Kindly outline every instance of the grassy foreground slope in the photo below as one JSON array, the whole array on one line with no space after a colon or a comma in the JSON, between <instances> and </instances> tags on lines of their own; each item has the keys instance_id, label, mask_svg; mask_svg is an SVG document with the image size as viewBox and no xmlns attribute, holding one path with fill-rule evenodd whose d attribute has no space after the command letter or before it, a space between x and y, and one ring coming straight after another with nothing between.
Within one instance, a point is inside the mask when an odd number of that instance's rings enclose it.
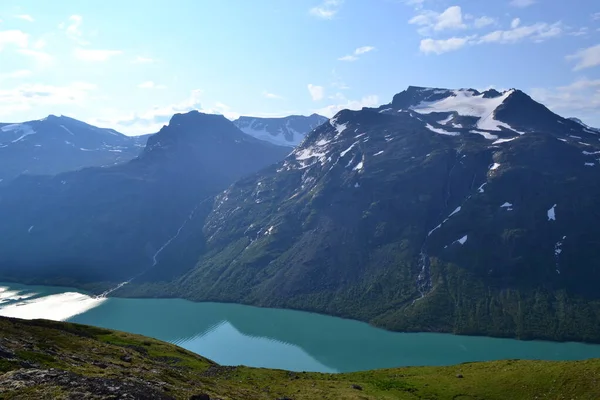
<instances>
[{"instance_id":1,"label":"grassy foreground slope","mask_svg":"<svg viewBox=\"0 0 600 400\"><path fill-rule=\"evenodd\" d=\"M597 399L600 395L600 360L573 362L509 361L470 363L447 367L412 367L344 374L300 373L286 371L243 367L225 367L171 344L137 335L76 324L38 320L28 321L0 317L0 399L223 399L485 399Z\"/></svg>"}]
</instances>

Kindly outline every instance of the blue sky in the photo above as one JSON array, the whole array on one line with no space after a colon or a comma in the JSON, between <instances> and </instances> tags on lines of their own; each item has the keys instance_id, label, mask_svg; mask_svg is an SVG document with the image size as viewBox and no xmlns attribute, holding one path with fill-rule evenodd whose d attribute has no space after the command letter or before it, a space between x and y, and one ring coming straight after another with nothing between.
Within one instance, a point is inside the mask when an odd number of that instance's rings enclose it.
<instances>
[{"instance_id":1,"label":"blue sky","mask_svg":"<svg viewBox=\"0 0 600 400\"><path fill-rule=\"evenodd\" d=\"M129 134L156 132L173 113L197 109L225 114L229 119L240 115L277 116L318 112L329 117L341 109L384 104L409 85L457 88L520 88L563 116L578 116L591 125L600 126L600 5L596 0L409 0L117 0L60 0L0 0L0 121L14 122L41 118L49 114L63 114Z\"/></svg>"}]
</instances>

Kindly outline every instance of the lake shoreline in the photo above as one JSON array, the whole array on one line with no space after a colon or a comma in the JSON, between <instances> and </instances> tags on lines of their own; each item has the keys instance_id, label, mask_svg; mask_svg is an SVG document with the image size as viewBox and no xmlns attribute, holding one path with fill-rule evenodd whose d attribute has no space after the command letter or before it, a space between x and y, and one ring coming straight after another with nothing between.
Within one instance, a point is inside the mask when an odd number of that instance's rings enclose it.
<instances>
[{"instance_id":1,"label":"lake shoreline","mask_svg":"<svg viewBox=\"0 0 600 400\"><path fill-rule=\"evenodd\" d=\"M440 330L408 330L402 331L390 329L371 323L371 322L339 314L334 314L321 312L305 308L261 306L250 302L234 302L214 300L209 299L203 300L197 300L183 296L157 295L128 295L128 289L132 287L136 288L136 284L130 284L122 287L114 291L107 298L142 300L147 299L182 300L197 304L213 304L236 305L258 309L268 310L295 311L365 324L375 329L379 329L389 333L424 334L442 334L463 337L502 339L516 340L522 342L540 342L569 344L600 345L600 341L555 340L534 338L523 338L512 336L497 336L473 333L458 333ZM0 276L0 287L6 283L11 283L19 285L34 286L45 286L73 290L90 296L97 297L105 291L110 289L120 284L120 282L111 283L105 282L90 284L81 283L79 284L67 285L60 283L52 284L45 280L39 283L37 279L28 280L27 283L16 280L5 280Z\"/></svg>"}]
</instances>

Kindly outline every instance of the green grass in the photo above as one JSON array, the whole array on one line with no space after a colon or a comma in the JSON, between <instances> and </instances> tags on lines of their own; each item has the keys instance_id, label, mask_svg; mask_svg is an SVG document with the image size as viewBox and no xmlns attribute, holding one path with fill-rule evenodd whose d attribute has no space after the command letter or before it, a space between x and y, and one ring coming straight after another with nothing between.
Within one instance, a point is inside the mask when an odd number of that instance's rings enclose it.
<instances>
[{"instance_id":1,"label":"green grass","mask_svg":"<svg viewBox=\"0 0 600 400\"><path fill-rule=\"evenodd\" d=\"M207 393L213 398L228 399L273 399L285 397L292 399L496 399L598 399L600 395L600 359L572 362L526 361L514 360L462 364L448 367L411 367L341 374L305 373L246 367L223 367L205 358L170 344L141 336L80 325L39 320L31 321L0 318L0 347L16 355L17 360L0 359L0 399L63 398L68 397L70 388L49 382L31 387L12 388L3 381L9 374L1 374L21 368L20 362L25 361L40 369L56 368L86 377L127 381L142 381L176 399L188 399L192 394Z\"/></svg>"}]
</instances>

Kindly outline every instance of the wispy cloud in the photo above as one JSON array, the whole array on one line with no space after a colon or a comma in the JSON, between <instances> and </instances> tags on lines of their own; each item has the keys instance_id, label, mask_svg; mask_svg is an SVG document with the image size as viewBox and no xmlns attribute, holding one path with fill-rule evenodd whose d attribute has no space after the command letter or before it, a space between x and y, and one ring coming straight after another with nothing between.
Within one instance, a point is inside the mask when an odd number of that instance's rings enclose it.
<instances>
[{"instance_id":1,"label":"wispy cloud","mask_svg":"<svg viewBox=\"0 0 600 400\"><path fill-rule=\"evenodd\" d=\"M509 4L514 7L523 8L529 7L537 2L536 0L511 0Z\"/></svg>"},{"instance_id":2,"label":"wispy cloud","mask_svg":"<svg viewBox=\"0 0 600 400\"><path fill-rule=\"evenodd\" d=\"M89 42L83 38L83 33L81 28L83 23L83 17L80 15L71 15L68 20L68 24L62 23L59 26L60 29L64 29L66 34L68 38L72 40L78 44L84 46L89 44Z\"/></svg>"},{"instance_id":3,"label":"wispy cloud","mask_svg":"<svg viewBox=\"0 0 600 400\"><path fill-rule=\"evenodd\" d=\"M330 86L336 89L341 90L346 90L350 88L343 80L338 74L335 69L331 71L333 79L330 85Z\"/></svg>"},{"instance_id":4,"label":"wispy cloud","mask_svg":"<svg viewBox=\"0 0 600 400\"><path fill-rule=\"evenodd\" d=\"M145 89L166 89L166 86L162 84L156 84L155 82L151 81L145 81L147 82L140 83L138 86L138 88Z\"/></svg>"},{"instance_id":5,"label":"wispy cloud","mask_svg":"<svg viewBox=\"0 0 600 400\"><path fill-rule=\"evenodd\" d=\"M338 60L343 61L354 61L358 60L359 56L361 55L369 52L375 50L375 47L371 46L364 46L358 48L351 54L338 58Z\"/></svg>"},{"instance_id":6,"label":"wispy cloud","mask_svg":"<svg viewBox=\"0 0 600 400\"><path fill-rule=\"evenodd\" d=\"M358 110L362 109L364 107L373 107L379 104L378 96L374 95L369 95L364 97L359 100L350 100L346 98L343 94L338 93L333 97L340 102L338 103L329 105L325 107L313 111L319 114L330 118L343 109Z\"/></svg>"},{"instance_id":7,"label":"wispy cloud","mask_svg":"<svg viewBox=\"0 0 600 400\"><path fill-rule=\"evenodd\" d=\"M30 15L26 14L22 14L20 15L16 15L15 18L16 18L30 22L34 22L34 18Z\"/></svg>"},{"instance_id":8,"label":"wispy cloud","mask_svg":"<svg viewBox=\"0 0 600 400\"><path fill-rule=\"evenodd\" d=\"M476 28L482 28L490 25L494 25L498 23L497 22L496 19L486 16L481 16L483 17L475 18L473 22L473 26Z\"/></svg>"},{"instance_id":9,"label":"wispy cloud","mask_svg":"<svg viewBox=\"0 0 600 400\"><path fill-rule=\"evenodd\" d=\"M175 103L164 105L158 105L144 111L138 112L132 112L123 114L122 110L106 109L99 112L110 117L97 118L89 121L91 123L98 126L107 126L128 134L140 134L157 132L163 125L167 124L173 115L177 113L184 113L195 110L212 113L218 113L227 116L235 115L228 106L218 101L212 108L204 109L201 103L202 91L199 89L194 89L186 99Z\"/></svg>"},{"instance_id":10,"label":"wispy cloud","mask_svg":"<svg viewBox=\"0 0 600 400\"><path fill-rule=\"evenodd\" d=\"M26 48L28 45L29 35L19 30L6 30L4 31L0 31L0 51L2 51L5 47L10 45L15 46L21 48Z\"/></svg>"},{"instance_id":11,"label":"wispy cloud","mask_svg":"<svg viewBox=\"0 0 600 400\"><path fill-rule=\"evenodd\" d=\"M154 63L158 60L152 59L154 58L140 56L136 56L133 60L132 62L135 63Z\"/></svg>"},{"instance_id":12,"label":"wispy cloud","mask_svg":"<svg viewBox=\"0 0 600 400\"><path fill-rule=\"evenodd\" d=\"M20 85L12 89L0 89L0 117L8 116L15 112L29 110L41 106L53 106L69 104L75 104L82 105L89 96L90 93L98 87L94 84L83 82L74 82L68 85L60 86L27 83Z\"/></svg>"},{"instance_id":13,"label":"wispy cloud","mask_svg":"<svg viewBox=\"0 0 600 400\"><path fill-rule=\"evenodd\" d=\"M321 4L310 9L309 12L312 15L318 18L325 19L332 19L339 11L344 1L345 0L324 0Z\"/></svg>"},{"instance_id":14,"label":"wispy cloud","mask_svg":"<svg viewBox=\"0 0 600 400\"><path fill-rule=\"evenodd\" d=\"M308 84L307 87L313 101L318 101L323 99L324 95L325 92L323 87L311 84Z\"/></svg>"},{"instance_id":15,"label":"wispy cloud","mask_svg":"<svg viewBox=\"0 0 600 400\"><path fill-rule=\"evenodd\" d=\"M265 97L271 99L283 99L283 97L279 95L272 93L271 93L267 91L263 91L262 94Z\"/></svg>"},{"instance_id":16,"label":"wispy cloud","mask_svg":"<svg viewBox=\"0 0 600 400\"><path fill-rule=\"evenodd\" d=\"M462 10L460 6L451 6L441 13L428 10L423 11L409 20L409 24L412 24L420 26L418 32L423 35L429 35L433 32L437 32L447 30L465 29L467 26L463 20Z\"/></svg>"},{"instance_id":17,"label":"wispy cloud","mask_svg":"<svg viewBox=\"0 0 600 400\"><path fill-rule=\"evenodd\" d=\"M421 40L420 45L420 51L426 54L434 53L439 55L445 53L458 50L468 44L472 37L452 37L447 39L435 39L429 38Z\"/></svg>"},{"instance_id":18,"label":"wispy cloud","mask_svg":"<svg viewBox=\"0 0 600 400\"><path fill-rule=\"evenodd\" d=\"M112 50L90 49L76 48L73 53L76 58L83 61L96 62L102 62L106 61L115 56L122 54L123 52L119 50Z\"/></svg>"},{"instance_id":19,"label":"wispy cloud","mask_svg":"<svg viewBox=\"0 0 600 400\"><path fill-rule=\"evenodd\" d=\"M507 30L496 30L485 35L480 38L479 43L515 43L527 39L529 39L535 42L540 42L550 38L560 36L563 32L563 27L561 22L557 22L553 24L543 23L542 22L529 25L520 25L520 19L516 18L511 23L511 29Z\"/></svg>"},{"instance_id":20,"label":"wispy cloud","mask_svg":"<svg viewBox=\"0 0 600 400\"><path fill-rule=\"evenodd\" d=\"M544 23L537 23L529 25L521 25L521 21L518 17L511 21L511 25L510 29L493 31L483 35L473 35L461 37L453 37L446 39L437 39L429 38L421 40L420 47L421 52L428 54L429 53L441 54L452 51L458 50L468 45L501 44L513 44L528 40L538 43L553 38L561 36L565 31L564 27L560 21L552 24Z\"/></svg>"},{"instance_id":21,"label":"wispy cloud","mask_svg":"<svg viewBox=\"0 0 600 400\"><path fill-rule=\"evenodd\" d=\"M584 69L594 67L600 65L600 44L593 46L588 48L582 49L573 54L566 57L568 61L575 61L576 63L573 69L574 71L578 71Z\"/></svg>"},{"instance_id":22,"label":"wispy cloud","mask_svg":"<svg viewBox=\"0 0 600 400\"><path fill-rule=\"evenodd\" d=\"M537 101L541 102L557 113L566 116L575 116L580 118L585 121L590 120L600 123L598 116L600 113L600 79L591 79L583 78L573 82L568 85L552 88L535 88L531 90L532 97Z\"/></svg>"},{"instance_id":23,"label":"wispy cloud","mask_svg":"<svg viewBox=\"0 0 600 400\"><path fill-rule=\"evenodd\" d=\"M591 14L593 15L591 16L593 20L600 20L600 12L596 12L598 13Z\"/></svg>"}]
</instances>

